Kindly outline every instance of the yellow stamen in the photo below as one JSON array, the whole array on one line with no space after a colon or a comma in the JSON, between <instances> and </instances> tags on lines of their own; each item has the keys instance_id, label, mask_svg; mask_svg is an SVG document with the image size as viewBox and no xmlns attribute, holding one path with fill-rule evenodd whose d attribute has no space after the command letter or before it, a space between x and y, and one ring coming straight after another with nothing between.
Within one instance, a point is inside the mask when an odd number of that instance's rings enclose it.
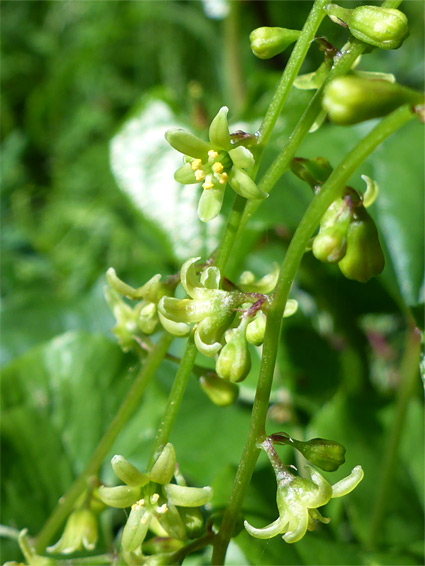
<instances>
[{"instance_id":1,"label":"yellow stamen","mask_svg":"<svg viewBox=\"0 0 425 566\"><path fill-rule=\"evenodd\" d=\"M218 157L218 153L217 152L213 150L209 150L208 153L209 158L214 159L216 159Z\"/></svg>"},{"instance_id":2,"label":"yellow stamen","mask_svg":"<svg viewBox=\"0 0 425 566\"><path fill-rule=\"evenodd\" d=\"M151 500L151 504L156 504L159 499L159 495L160 494L156 493L152 495Z\"/></svg>"},{"instance_id":3,"label":"yellow stamen","mask_svg":"<svg viewBox=\"0 0 425 566\"><path fill-rule=\"evenodd\" d=\"M199 169L195 171L195 177L196 181L202 181L205 177L205 172Z\"/></svg>"},{"instance_id":4,"label":"yellow stamen","mask_svg":"<svg viewBox=\"0 0 425 566\"><path fill-rule=\"evenodd\" d=\"M206 190L208 190L214 187L214 185L212 182L212 177L211 175L207 175L206 177L206 181L202 184L202 187Z\"/></svg>"},{"instance_id":5,"label":"yellow stamen","mask_svg":"<svg viewBox=\"0 0 425 566\"><path fill-rule=\"evenodd\" d=\"M219 183L222 184L226 184L228 180L228 174L225 172L220 175L219 176Z\"/></svg>"},{"instance_id":6,"label":"yellow stamen","mask_svg":"<svg viewBox=\"0 0 425 566\"><path fill-rule=\"evenodd\" d=\"M168 508L166 504L161 505L163 506L157 508L156 511L157 513L161 514L165 514L168 510Z\"/></svg>"},{"instance_id":7,"label":"yellow stamen","mask_svg":"<svg viewBox=\"0 0 425 566\"><path fill-rule=\"evenodd\" d=\"M212 168L215 173L219 173L220 174L222 173L224 168L221 162L217 162L213 164Z\"/></svg>"},{"instance_id":8,"label":"yellow stamen","mask_svg":"<svg viewBox=\"0 0 425 566\"><path fill-rule=\"evenodd\" d=\"M192 170L196 171L197 170L201 167L202 163L201 159L194 159L191 163Z\"/></svg>"}]
</instances>

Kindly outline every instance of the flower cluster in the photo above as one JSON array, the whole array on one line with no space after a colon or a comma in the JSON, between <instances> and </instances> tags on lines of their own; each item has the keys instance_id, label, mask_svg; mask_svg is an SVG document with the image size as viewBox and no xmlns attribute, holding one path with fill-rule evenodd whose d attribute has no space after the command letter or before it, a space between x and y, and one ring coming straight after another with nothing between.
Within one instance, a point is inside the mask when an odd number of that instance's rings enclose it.
<instances>
[{"instance_id":1,"label":"flower cluster","mask_svg":"<svg viewBox=\"0 0 425 566\"><path fill-rule=\"evenodd\" d=\"M122 456L115 456L112 460L112 466L115 473L124 484L116 487L99 487L98 496L106 505L117 508L123 508L132 507L122 533L121 544L124 553L128 556L134 555L134 563L139 563L139 559L143 557L142 545L149 530L161 537L169 537L181 541L200 536L204 528L202 514L198 508L204 505L211 500L213 492L211 487L196 488L187 486L183 477L176 467L176 456L172 444L168 443L163 449L148 473L142 473ZM177 483L172 483L173 476Z\"/></svg>"},{"instance_id":2,"label":"flower cluster","mask_svg":"<svg viewBox=\"0 0 425 566\"><path fill-rule=\"evenodd\" d=\"M254 165L254 156L248 148L233 142L229 131L227 118L228 108L222 107L213 120L209 129L209 142L205 142L191 133L177 128L168 130L165 135L166 139L171 146L185 156L185 164L175 172L175 180L182 184L190 184L202 182L203 191L198 208L198 215L203 222L207 222L215 218L220 212L222 206L226 184L228 183L236 193L248 199L265 199L268 195L260 190L250 176L249 172Z\"/></svg>"},{"instance_id":3,"label":"flower cluster","mask_svg":"<svg viewBox=\"0 0 425 566\"><path fill-rule=\"evenodd\" d=\"M341 497L351 492L362 480L364 474L361 466L355 466L350 475L331 486L327 480L317 471L310 466L306 466L308 478L296 476L287 469L279 459L273 448L271 441L268 437L260 446L268 455L275 471L277 483L277 504L279 516L274 522L263 528L255 528L245 520L244 525L249 534L257 538L268 539L282 533L282 538L289 543L294 543L300 540L306 534L307 530L313 530L318 522L327 523L331 520L323 517L317 509L326 504L333 498Z\"/></svg>"},{"instance_id":4,"label":"flower cluster","mask_svg":"<svg viewBox=\"0 0 425 566\"><path fill-rule=\"evenodd\" d=\"M194 339L197 349L208 358L217 355L216 371L219 377L235 382L243 380L248 374L251 364L248 348L248 342L259 346L264 339L265 325L265 316L261 309L268 303L266 293L270 293L276 285L279 272L277 268L257 282L252 273L246 272L242 275L240 285L229 291L221 289L221 272L214 266L208 266L198 275L195 265L199 258L191 258L183 264L180 274L181 284L190 298L181 299L165 296L158 302L158 311L161 322L165 329L177 336L186 335L190 330L190 324L194 322ZM296 301L288 301L286 316L296 311Z\"/></svg>"},{"instance_id":5,"label":"flower cluster","mask_svg":"<svg viewBox=\"0 0 425 566\"><path fill-rule=\"evenodd\" d=\"M157 305L162 296L172 294L178 281L170 280L166 282L161 282L161 275L157 274L141 287L135 289L122 281L117 276L114 269L110 268L105 275L109 286L105 288L106 299L117 321L113 331L117 337L120 345L125 352L134 346L135 338L151 334L155 331L159 321L157 311ZM138 301L132 308L122 297Z\"/></svg>"}]
</instances>

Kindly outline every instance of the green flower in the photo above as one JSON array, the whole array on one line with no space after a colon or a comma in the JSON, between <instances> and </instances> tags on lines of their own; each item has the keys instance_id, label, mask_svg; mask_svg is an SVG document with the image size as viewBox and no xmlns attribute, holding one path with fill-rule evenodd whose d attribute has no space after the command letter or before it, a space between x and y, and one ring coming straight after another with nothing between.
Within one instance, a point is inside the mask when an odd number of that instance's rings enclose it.
<instances>
[{"instance_id":1,"label":"green flower","mask_svg":"<svg viewBox=\"0 0 425 566\"><path fill-rule=\"evenodd\" d=\"M226 184L229 183L235 192L248 199L265 199L268 195L260 190L247 172L254 166L254 157L250 150L240 145L236 147L233 145L229 131L227 118L228 108L222 107L212 122L209 129L209 142L205 142L189 132L177 128L168 130L165 135L166 140L175 149L185 155L186 163L175 172L175 180L182 184L189 184L202 182L203 191L198 208L198 214L201 221L208 222L218 215L222 206Z\"/></svg>"},{"instance_id":2,"label":"green flower","mask_svg":"<svg viewBox=\"0 0 425 566\"><path fill-rule=\"evenodd\" d=\"M175 335L183 335L189 333L189 323L196 323L194 337L196 346L200 352L209 357L215 355L222 347L221 339L224 332L230 325L234 316L234 309L241 305L240 293L236 294L220 289L220 271L214 266L207 267L201 274L199 279L195 269L195 264L200 258L191 258L184 263L181 269L181 284L190 298L180 299L169 297L163 297L158 304L158 310L161 322L166 330Z\"/></svg>"},{"instance_id":3,"label":"green flower","mask_svg":"<svg viewBox=\"0 0 425 566\"><path fill-rule=\"evenodd\" d=\"M361 466L356 466L348 476L332 486L328 482L320 473L310 466L305 466L310 478L303 478L294 475L286 469L280 461L276 462L277 455L269 455L271 443L268 439L260 446L268 453L275 470L277 482L277 504L279 516L274 522L263 528L257 528L252 526L245 520L244 525L249 534L257 538L268 539L282 533L282 538L289 543L295 543L305 536L307 530L313 530L317 521L328 523L330 519L323 517L317 509L326 504L333 498L341 497L349 493L360 483L364 474Z\"/></svg>"},{"instance_id":4,"label":"green flower","mask_svg":"<svg viewBox=\"0 0 425 566\"><path fill-rule=\"evenodd\" d=\"M184 512L180 513L179 508L194 508L205 505L212 498L213 492L211 487L196 488L186 486L183 477L176 469L176 456L172 444L168 443L159 455L151 469L147 474L142 473L122 456L115 456L112 460L112 466L116 475L126 484L114 487L101 486L98 490L98 496L106 505L117 508L132 507L123 531L121 545L125 552L139 551L149 529L157 533L161 536L167 536L180 540L186 540L190 534L186 528L186 516ZM190 517L190 529L194 519ZM177 483L171 483L174 476Z\"/></svg>"},{"instance_id":5,"label":"green flower","mask_svg":"<svg viewBox=\"0 0 425 566\"><path fill-rule=\"evenodd\" d=\"M53 553L70 554L85 549L90 551L94 549L97 542L98 534L97 518L94 512L87 508L81 508L73 511L69 517L62 535L58 542L54 545L47 548L49 552Z\"/></svg>"}]
</instances>

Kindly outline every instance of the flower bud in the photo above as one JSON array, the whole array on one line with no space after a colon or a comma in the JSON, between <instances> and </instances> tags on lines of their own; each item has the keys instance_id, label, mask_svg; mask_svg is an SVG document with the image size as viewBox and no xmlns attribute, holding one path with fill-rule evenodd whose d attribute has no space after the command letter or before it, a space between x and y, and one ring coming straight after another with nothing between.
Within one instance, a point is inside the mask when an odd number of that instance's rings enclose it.
<instances>
[{"instance_id":1,"label":"flower bud","mask_svg":"<svg viewBox=\"0 0 425 566\"><path fill-rule=\"evenodd\" d=\"M142 474L136 467L126 460L123 456L115 455L111 461L112 467L115 474L119 479L129 486L136 487L141 487L145 485L149 482L149 478L146 474Z\"/></svg>"},{"instance_id":2,"label":"flower bud","mask_svg":"<svg viewBox=\"0 0 425 566\"><path fill-rule=\"evenodd\" d=\"M195 507L183 507L178 510L186 529L187 538L192 539L199 538L204 532L204 519L202 513L199 508Z\"/></svg>"},{"instance_id":3,"label":"flower bud","mask_svg":"<svg viewBox=\"0 0 425 566\"><path fill-rule=\"evenodd\" d=\"M347 245L346 236L348 224L337 224L321 230L314 240L312 250L314 256L320 261L328 263L335 263L341 260L345 254Z\"/></svg>"},{"instance_id":4,"label":"flower bud","mask_svg":"<svg viewBox=\"0 0 425 566\"><path fill-rule=\"evenodd\" d=\"M247 325L246 336L247 341L253 345L258 346L262 344L264 340L266 325L266 315L261 311L259 311L253 320Z\"/></svg>"},{"instance_id":5,"label":"flower bud","mask_svg":"<svg viewBox=\"0 0 425 566\"><path fill-rule=\"evenodd\" d=\"M349 28L349 30L354 37L370 45L384 49L398 49L409 34L407 17L401 11L394 9L375 6L359 6L351 10L342 8L334 4L328 4L325 8L329 16L333 21Z\"/></svg>"},{"instance_id":6,"label":"flower bud","mask_svg":"<svg viewBox=\"0 0 425 566\"><path fill-rule=\"evenodd\" d=\"M345 455L346 449L340 444L334 441L318 438L305 442L294 441L294 447L311 463L321 469L329 472L336 471L345 461Z\"/></svg>"},{"instance_id":7,"label":"flower bud","mask_svg":"<svg viewBox=\"0 0 425 566\"><path fill-rule=\"evenodd\" d=\"M247 319L236 329L231 329L226 332L225 338L227 343L221 350L216 363L216 373L222 378L234 382L239 382L245 379L249 372L251 367L251 360L247 345L245 334L246 331Z\"/></svg>"},{"instance_id":8,"label":"flower bud","mask_svg":"<svg viewBox=\"0 0 425 566\"><path fill-rule=\"evenodd\" d=\"M282 52L299 38L300 31L287 29L278 27L261 27L252 31L249 37L251 45L251 48L255 56L261 59L268 59Z\"/></svg>"},{"instance_id":9,"label":"flower bud","mask_svg":"<svg viewBox=\"0 0 425 566\"><path fill-rule=\"evenodd\" d=\"M347 233L347 250L345 256L340 260L338 264L341 271L347 278L356 280L360 282L366 282L372 277L379 275L383 270L385 263L384 256L379 241L378 233L374 221L362 206L357 213L357 218L350 223Z\"/></svg>"},{"instance_id":10,"label":"flower bud","mask_svg":"<svg viewBox=\"0 0 425 566\"><path fill-rule=\"evenodd\" d=\"M322 101L322 105L332 122L343 125L349 125L384 116L404 104L409 103L413 105L420 104L424 98L422 94L403 86L385 80L369 79L354 75L337 78L330 82L325 89Z\"/></svg>"},{"instance_id":11,"label":"flower bud","mask_svg":"<svg viewBox=\"0 0 425 566\"><path fill-rule=\"evenodd\" d=\"M309 184L312 189L313 189L325 182L332 172L332 167L327 159L323 157L317 157L312 159L298 158L292 159L290 166L292 172L299 178Z\"/></svg>"},{"instance_id":12,"label":"flower bud","mask_svg":"<svg viewBox=\"0 0 425 566\"><path fill-rule=\"evenodd\" d=\"M162 484L166 484L170 482L174 474L175 467L176 463L176 456L174 448L171 443L167 443L158 457L153 466L149 474L150 480L156 483Z\"/></svg>"},{"instance_id":13,"label":"flower bud","mask_svg":"<svg viewBox=\"0 0 425 566\"><path fill-rule=\"evenodd\" d=\"M210 372L205 375L200 377L199 382L203 390L214 404L221 407L228 406L235 402L235 401L238 396L239 389L237 385L231 382L220 379L214 372Z\"/></svg>"}]
</instances>

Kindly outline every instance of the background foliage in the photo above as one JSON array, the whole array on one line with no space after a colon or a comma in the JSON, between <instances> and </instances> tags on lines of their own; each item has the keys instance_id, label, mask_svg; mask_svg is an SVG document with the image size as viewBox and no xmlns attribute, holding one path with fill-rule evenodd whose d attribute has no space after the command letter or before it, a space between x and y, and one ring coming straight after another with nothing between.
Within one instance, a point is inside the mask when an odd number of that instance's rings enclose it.
<instances>
[{"instance_id":1,"label":"background foliage","mask_svg":"<svg viewBox=\"0 0 425 566\"><path fill-rule=\"evenodd\" d=\"M104 272L112 264L121 278L137 286L157 272L174 273L187 256L211 254L221 228L220 219L207 229L195 216L196 188L179 188L171 178L179 159L163 142L163 130L177 124L203 131L220 106L227 103L238 126L252 132L257 128L287 55L265 62L255 60L249 49L248 32L262 24L300 28L310 8L310 2L237 2L239 29L236 43L231 44L225 20L208 17L205 3L196 1L140 2L16 2L2 1L2 231L3 239L2 384L2 523L36 533L70 482L82 469L131 382L136 363L131 354L123 355L109 332L114 322L103 299ZM365 467L365 480L343 505L329 505L327 511L333 522L292 547L277 539L263 543L242 532L230 548L228 564L418 564L422 563L423 509L423 412L418 381L412 394L384 518L379 533L378 550L368 551L371 510L381 478L384 448L394 418L406 332L412 315L422 327L423 293L423 131L414 122L386 141L351 181L357 189L362 189L361 172L376 179L382 191L371 212L379 224L388 262L383 275L363 286L343 279L336 267L324 266L306 254L293 294L300 304L299 312L284 325L267 432L284 430L297 437L325 436L341 442L349 449L342 476L356 463ZM193 378L172 436L181 468L192 482L215 487L214 508L225 506L246 434L259 362L258 352L236 406L221 409L211 404ZM228 275L235 277L246 268L262 275L283 256L292 233L312 195L288 172L257 214L229 264ZM176 369L164 361L139 410L122 433L113 449L143 467ZM409 1L401 6L410 19L411 35L399 52L375 52L362 58L361 69L394 73L400 82L423 89L423 4ZM370 128L370 123L348 128L325 125L306 139L298 155L305 157L326 155L334 166ZM275 482L267 461L260 459L244 509L249 522L264 524L275 517ZM312 95L298 90L290 97L285 117L280 120L263 164L266 168ZM230 52L239 47L243 83L232 83ZM339 47L344 41L345 31L325 21L322 32ZM122 512L105 522L104 549L111 543L107 535L124 520ZM322 55L313 48L302 71L314 71ZM17 557L15 543L4 543L3 560ZM114 481L107 461L102 473L104 481ZM182 339L172 345L176 355L182 350ZM280 454L290 462L292 455L281 450Z\"/></svg>"}]
</instances>

